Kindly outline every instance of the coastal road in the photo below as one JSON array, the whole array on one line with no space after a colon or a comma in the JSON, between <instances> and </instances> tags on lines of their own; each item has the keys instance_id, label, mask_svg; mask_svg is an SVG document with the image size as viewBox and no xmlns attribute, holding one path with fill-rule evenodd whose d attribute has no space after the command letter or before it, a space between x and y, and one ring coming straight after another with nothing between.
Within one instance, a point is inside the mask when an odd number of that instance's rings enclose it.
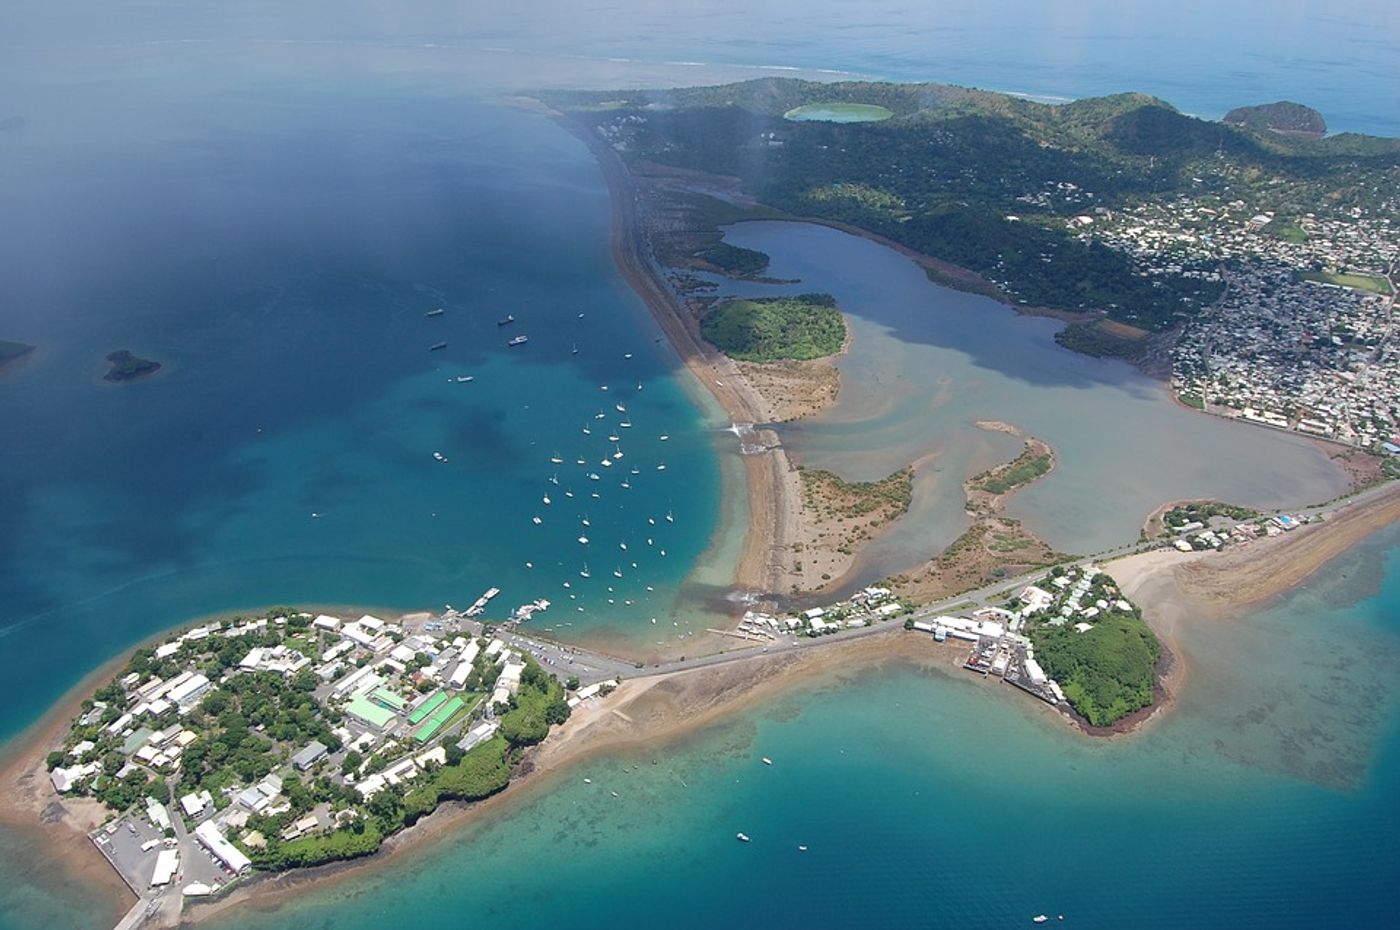
<instances>
[{"instance_id":1,"label":"coastal road","mask_svg":"<svg viewBox=\"0 0 1400 930\"><path fill-rule=\"evenodd\" d=\"M904 619L929 620L959 608L961 612L987 606L1012 592L1043 577L1050 569L1043 568L918 607L911 615L899 616L887 621L872 620L869 626L841 630L834 634L816 637L784 635L769 643L749 645L696 657L687 657L650 664L643 664L598 652L516 633L511 640L516 646L528 648L548 668L562 677L577 676L582 686L615 678L660 675L706 668L804 649L830 648L853 639L901 633ZM1340 509L1361 506L1378 497L1396 492L1394 483L1386 482L1340 500L1309 507L1275 512L1288 513L1314 521ZM1107 562L1163 546L1161 540L1137 541L1064 563L1065 567Z\"/></svg>"}]
</instances>

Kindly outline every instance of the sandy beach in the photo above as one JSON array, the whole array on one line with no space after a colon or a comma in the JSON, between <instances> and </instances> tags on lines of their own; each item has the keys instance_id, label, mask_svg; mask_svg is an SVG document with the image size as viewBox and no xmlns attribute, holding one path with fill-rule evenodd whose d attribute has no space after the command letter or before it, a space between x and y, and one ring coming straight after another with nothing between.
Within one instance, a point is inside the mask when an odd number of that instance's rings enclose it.
<instances>
[{"instance_id":1,"label":"sandy beach","mask_svg":"<svg viewBox=\"0 0 1400 930\"><path fill-rule=\"evenodd\" d=\"M558 773L597 753L681 739L747 707L794 688L835 680L889 662L912 662L945 669L960 666L967 652L958 644L939 645L890 625L887 632L684 672L627 680L611 697L580 709L541 745L528 752L511 784L500 794L479 804L449 804L386 842L381 852L364 860L276 876L260 876L217 901L188 906L183 919L191 923L239 906L273 907L287 898L380 868L403 853L421 854L468 823L492 816L550 786L546 773ZM1179 644L1179 631L1189 623L1226 622L1232 614L1287 592L1373 532L1400 519L1400 484L1365 493L1322 519L1293 532L1213 554L1158 550L1113 561L1105 566L1143 613L1165 647L1157 700L1152 707L1096 734L1141 733L1145 723L1162 718L1189 679L1189 664ZM16 837L32 837L33 860L110 903L113 922L135 899L85 835L103 820L103 811L91 802L58 799L49 787L44 758L60 742L83 699L127 661L123 654L91 673L30 729L9 744L0 763L0 822ZM693 316L669 287L648 252L637 222L637 192L619 155L605 144L553 113L594 152L606 180L613 204L612 250L621 273L646 304L690 373L735 424L769 423L775 408L737 365L701 340ZM736 587L763 594L783 591L793 551L806 543L801 479L773 432L760 429L743 437L745 444L766 446L766 451L743 456L749 519L735 580ZM837 226L901 251L939 275L968 274L854 227ZM978 427L1013 433L1015 426L985 420ZM1027 712L1060 714L1031 700Z\"/></svg>"},{"instance_id":2,"label":"sandy beach","mask_svg":"<svg viewBox=\"0 0 1400 930\"><path fill-rule=\"evenodd\" d=\"M1180 643L1180 631L1187 625L1226 622L1243 611L1256 608L1302 584L1331 561L1372 534L1400 520L1400 484L1391 483L1364 494L1317 521L1280 536L1263 538L1220 552L1182 552L1175 549L1158 549L1113 560L1103 566L1118 582L1124 593L1142 608L1143 615L1170 657L1159 682L1159 698L1140 720L1132 720L1134 730L1140 730L1142 722L1164 715L1190 679L1189 660Z\"/></svg>"},{"instance_id":3,"label":"sandy beach","mask_svg":"<svg viewBox=\"0 0 1400 930\"><path fill-rule=\"evenodd\" d=\"M627 680L611 697L579 710L543 744L529 751L508 789L477 805L450 804L389 840L379 853L364 860L284 875L260 877L219 900L188 907L183 918L190 923L241 905L274 906L281 900L379 867L409 850L423 852L468 822L490 816L548 786L545 773L559 772L596 753L675 740L719 722L725 716L789 690L847 676L893 660L955 670L966 656L960 645L938 645L893 625L880 634L849 641L833 640L819 647L754 657L704 669ZM1137 603L1166 648L1157 703L1111 729L1084 728L1093 735L1141 734L1148 724L1164 716L1189 679L1189 665L1179 645L1178 632L1188 623L1225 622L1235 612L1287 591L1368 535L1400 519L1400 484L1380 489L1299 530L1222 553L1186 553L1161 549L1116 560L1104 566ZM34 858L109 901L113 918L130 906L133 896L85 836L102 818L95 804L57 799L48 788L43 757L61 738L83 699L126 660L122 655L92 673L7 750L0 773L5 798L0 817L8 829L34 837ZM1030 700L1027 711L1070 719Z\"/></svg>"},{"instance_id":4,"label":"sandy beach","mask_svg":"<svg viewBox=\"0 0 1400 930\"><path fill-rule=\"evenodd\" d=\"M643 300L688 370L734 424L766 423L772 407L754 388L736 363L701 340L694 318L665 282L642 241L637 212L637 191L618 153L567 119L559 116L561 124L587 145L598 161L609 190L613 208L612 245L615 262L626 281ZM775 555L791 547L797 523L791 517L801 510L801 493L797 474L771 431L758 430L744 441L769 447L765 453L744 456L750 520L734 583L738 588L767 594L779 589L781 564Z\"/></svg>"}]
</instances>

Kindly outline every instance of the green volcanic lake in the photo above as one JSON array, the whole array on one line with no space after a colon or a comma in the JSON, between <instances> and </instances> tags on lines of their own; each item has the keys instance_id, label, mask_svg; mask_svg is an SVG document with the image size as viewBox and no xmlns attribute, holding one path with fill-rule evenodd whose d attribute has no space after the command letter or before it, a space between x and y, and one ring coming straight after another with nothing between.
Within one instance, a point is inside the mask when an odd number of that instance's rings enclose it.
<instances>
[{"instance_id":1,"label":"green volcanic lake","mask_svg":"<svg viewBox=\"0 0 1400 930\"><path fill-rule=\"evenodd\" d=\"M791 121L806 122L856 123L882 121L890 118L894 115L892 111L882 106L867 104L835 102L809 104L791 109L784 113L784 118Z\"/></svg>"}]
</instances>

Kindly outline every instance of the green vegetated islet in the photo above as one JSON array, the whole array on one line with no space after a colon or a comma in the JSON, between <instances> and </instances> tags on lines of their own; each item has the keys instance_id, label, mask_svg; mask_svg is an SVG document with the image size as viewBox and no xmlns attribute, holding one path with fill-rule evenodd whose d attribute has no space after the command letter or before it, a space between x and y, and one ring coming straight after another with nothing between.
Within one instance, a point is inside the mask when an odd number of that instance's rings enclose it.
<instances>
[{"instance_id":1,"label":"green vegetated islet","mask_svg":"<svg viewBox=\"0 0 1400 930\"><path fill-rule=\"evenodd\" d=\"M1152 702L1156 663L1161 652L1155 636L1137 613L1114 612L1096 616L1093 628L1081 633L1069 626L1039 626L1031 636L1038 660L1050 676L1059 682L1069 703L1093 726L1108 726Z\"/></svg>"},{"instance_id":2,"label":"green vegetated islet","mask_svg":"<svg viewBox=\"0 0 1400 930\"><path fill-rule=\"evenodd\" d=\"M19 359L34 350L35 346L15 341L0 340L0 365Z\"/></svg>"},{"instance_id":3,"label":"green vegetated islet","mask_svg":"<svg viewBox=\"0 0 1400 930\"><path fill-rule=\"evenodd\" d=\"M104 376L104 380L115 382L129 381L152 374L159 370L162 366L159 362L138 357L126 349L110 352L106 357L107 361L111 363L111 368Z\"/></svg>"},{"instance_id":4,"label":"green vegetated islet","mask_svg":"<svg viewBox=\"0 0 1400 930\"><path fill-rule=\"evenodd\" d=\"M1037 659L1049 677L1058 682L1068 703L1094 727L1110 726L1131 713L1152 704L1161 646L1136 605L1124 600L1113 578L1104 572L1057 565L1042 583L1046 591L1057 592L1049 610L1028 618L1028 631ZM1083 588L1071 586L1055 582L1082 581Z\"/></svg>"},{"instance_id":5,"label":"green vegetated islet","mask_svg":"<svg viewBox=\"0 0 1400 930\"><path fill-rule=\"evenodd\" d=\"M1002 494L1030 483L1050 470L1053 465L1053 456L1049 454L1027 449L1011 462L971 479L971 485L976 489L995 495Z\"/></svg>"},{"instance_id":6,"label":"green vegetated islet","mask_svg":"<svg viewBox=\"0 0 1400 930\"><path fill-rule=\"evenodd\" d=\"M701 321L701 334L727 356L743 361L764 362L783 360L810 360L836 354L840 351L846 336L845 323L832 295L815 293L784 297L727 300L714 307Z\"/></svg>"}]
</instances>

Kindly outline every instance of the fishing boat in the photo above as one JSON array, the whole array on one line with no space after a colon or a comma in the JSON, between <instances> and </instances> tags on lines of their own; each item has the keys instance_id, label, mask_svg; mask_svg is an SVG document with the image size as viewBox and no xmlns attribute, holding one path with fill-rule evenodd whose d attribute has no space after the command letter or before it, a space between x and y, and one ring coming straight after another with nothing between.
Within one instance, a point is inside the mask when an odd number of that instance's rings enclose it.
<instances>
[{"instance_id":1,"label":"fishing boat","mask_svg":"<svg viewBox=\"0 0 1400 930\"><path fill-rule=\"evenodd\" d=\"M443 341L434 344L430 346L430 351L435 351L447 348L447 342Z\"/></svg>"},{"instance_id":2,"label":"fishing boat","mask_svg":"<svg viewBox=\"0 0 1400 930\"><path fill-rule=\"evenodd\" d=\"M497 326L506 326L516 321L512 314L509 314L503 318L502 318L497 321Z\"/></svg>"},{"instance_id":3,"label":"fishing boat","mask_svg":"<svg viewBox=\"0 0 1400 930\"><path fill-rule=\"evenodd\" d=\"M440 307L430 310L425 313L425 317L433 317L443 315L445 312L444 308Z\"/></svg>"},{"instance_id":4,"label":"fishing boat","mask_svg":"<svg viewBox=\"0 0 1400 930\"><path fill-rule=\"evenodd\" d=\"M510 347L518 346L524 344L528 341L528 337L524 335L519 335L508 341L507 345Z\"/></svg>"}]
</instances>

